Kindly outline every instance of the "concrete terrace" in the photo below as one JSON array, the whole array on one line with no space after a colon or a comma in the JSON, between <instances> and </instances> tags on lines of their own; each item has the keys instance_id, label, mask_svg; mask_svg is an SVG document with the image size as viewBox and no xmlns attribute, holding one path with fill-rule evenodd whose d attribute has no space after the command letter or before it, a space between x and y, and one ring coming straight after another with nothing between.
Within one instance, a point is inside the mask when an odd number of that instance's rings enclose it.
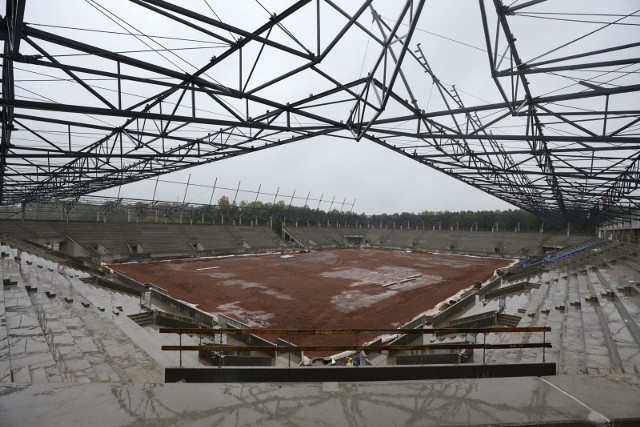
<instances>
[{"instance_id":1,"label":"concrete terrace","mask_svg":"<svg viewBox=\"0 0 640 427\"><path fill-rule=\"evenodd\" d=\"M157 334L153 329L140 326L128 317L141 312L140 298L134 296L85 283L88 274L8 246L3 244L0 248L3 254L1 265L3 284L0 288L0 370L2 382L60 382L71 383L94 382L111 382L134 383L163 381L163 367L176 365L178 355L160 352L159 347L163 343L176 344L176 337ZM197 365L197 359L194 354L184 356Z\"/></svg>"},{"instance_id":2,"label":"concrete terrace","mask_svg":"<svg viewBox=\"0 0 640 427\"><path fill-rule=\"evenodd\" d=\"M372 228L310 227L285 226L284 231L284 240L267 226L141 223L125 223L0 220L0 232L60 250L72 256L91 257L104 261L133 260L159 258L276 251L288 247L293 240L300 246L311 249L333 248L353 246L497 256L523 258L542 255L548 252L592 239L592 236L504 231L494 232L462 230L458 231L448 230L385 228L380 229Z\"/></svg>"},{"instance_id":3,"label":"concrete terrace","mask_svg":"<svg viewBox=\"0 0 640 427\"><path fill-rule=\"evenodd\" d=\"M579 252L559 260L524 269L512 279L508 276L495 280L491 290L481 289L466 306L441 322L437 326L475 327L490 324L503 324L501 320L509 321L508 326L549 326L553 329L545 338L553 344L552 350L532 349L487 351L485 357L488 364L496 361L512 363L543 361L557 362L558 374L579 375L598 375L624 373L640 374L640 252L637 247L613 243L606 243L595 248ZM522 342L523 337L512 334L487 334L487 342L494 343ZM542 341L542 334L526 334L524 341Z\"/></svg>"},{"instance_id":4,"label":"concrete terrace","mask_svg":"<svg viewBox=\"0 0 640 427\"><path fill-rule=\"evenodd\" d=\"M202 367L196 352L162 352L162 345L178 345L178 336L159 333L138 293L100 285L104 279L39 246L27 244L23 240L48 244L57 240L64 251L71 234L75 243L86 247L101 239L101 247L115 249L125 241L165 253L182 251L189 242L205 243L212 249L231 252L280 248L282 243L268 228L221 226L148 224L34 224L25 221L24 226L2 229L13 235L0 244L2 285L0 291L0 418L3 425L43 425L88 423L97 408L109 415L100 418L107 426L155 421L159 423L197 425L203 422L240 425L390 425L430 425L543 424L634 425L640 418L640 247L583 236L544 236L521 233L494 233L409 230L371 230L361 234L369 246L400 248L407 242L418 242L411 249L443 248L442 251L495 252L496 242L521 254L527 262L443 305L442 310L433 316L433 326L550 326L552 331L543 338L552 343L551 349L476 350L468 362L493 364L539 362L556 362L558 377L537 377L368 382L193 384L164 384L164 368L177 366ZM300 228L289 231L304 241L339 246L349 244L345 236L359 236L360 229ZM214 322L215 317L177 309L169 297L155 301L152 308L179 322ZM511 334L498 332L486 335L486 343L542 342L541 333ZM372 364L393 363L406 353L380 354L366 353ZM439 342L482 341L485 336L435 336ZM272 363L276 366L289 367L289 360L281 355ZM183 335L182 344L199 344L199 338ZM554 247L565 248L548 258L541 258ZM222 343L243 344L226 336ZM191 246L183 250L195 256L197 251ZM296 357L290 369L315 369L298 367ZM455 237L456 249L446 249ZM535 259L531 251L542 253Z\"/></svg>"}]
</instances>

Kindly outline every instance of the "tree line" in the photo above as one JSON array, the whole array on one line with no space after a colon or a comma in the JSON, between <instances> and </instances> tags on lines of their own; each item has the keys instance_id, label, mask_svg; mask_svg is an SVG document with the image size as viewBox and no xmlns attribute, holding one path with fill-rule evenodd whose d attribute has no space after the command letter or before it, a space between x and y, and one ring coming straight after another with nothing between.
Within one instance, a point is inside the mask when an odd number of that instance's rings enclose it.
<instances>
[{"instance_id":1,"label":"tree line","mask_svg":"<svg viewBox=\"0 0 640 427\"><path fill-rule=\"evenodd\" d=\"M62 203L41 204L27 207L25 219L69 220L123 222L145 222L246 225L268 225L279 231L282 226L299 227L305 226L326 227L419 229L432 230L487 231L558 232L566 230L567 224L563 218L542 218L521 209L504 210L458 211L431 211L427 210L417 213L370 214L341 211L337 209L326 211L309 207L288 205L282 200L272 203L241 201L239 203L231 202L227 196L221 196L215 205L203 205L157 202L118 203L108 202L101 205L78 202L71 210L65 210ZM594 231L593 226L571 224L571 232L590 233ZM6 206L3 217L7 217ZM13 218L20 216L14 213Z\"/></svg>"}]
</instances>

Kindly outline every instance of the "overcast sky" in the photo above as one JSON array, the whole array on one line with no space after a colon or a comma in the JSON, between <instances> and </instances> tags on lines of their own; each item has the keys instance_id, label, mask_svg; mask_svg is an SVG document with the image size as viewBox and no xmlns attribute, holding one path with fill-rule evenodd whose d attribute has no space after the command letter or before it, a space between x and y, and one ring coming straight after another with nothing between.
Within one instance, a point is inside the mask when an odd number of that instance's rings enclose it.
<instances>
[{"instance_id":1,"label":"overcast sky","mask_svg":"<svg viewBox=\"0 0 640 427\"><path fill-rule=\"evenodd\" d=\"M216 162L165 176L162 180L186 182L191 174L190 183L212 185L217 177L219 186L235 189L240 181L242 189L257 191L261 185L261 192L276 193L305 198L324 199L321 208L328 209L335 196L334 208L340 208L345 198L348 204L355 202L354 211L367 214L452 210L513 209L511 205L459 181L364 139L360 141L327 137L316 138ZM419 28L459 41L482 47L481 28L477 3L469 0L464 8L448 5L442 1L429 1L422 13L423 17ZM418 30L414 36L413 46L418 42L434 51L434 55L447 50L456 55L468 55L475 61L486 61L486 53ZM182 200L186 187L159 182L157 197ZM208 204L211 197L211 190L191 186L187 193L187 200ZM146 192L151 184L132 184L121 190L121 195L136 195ZM366 54L373 58L373 52L367 51L365 42L353 55L358 59L353 62L360 68ZM223 20L236 18L231 15L237 11L220 8L215 11ZM233 199L236 192L217 190L214 199L224 194ZM257 16L265 16L254 2L246 1L241 3L252 5ZM249 193L239 193L238 199L254 200L255 196ZM266 202L274 201L271 195L258 198ZM222 6L220 2L209 2L213 7ZM370 13L366 11L367 23L371 25ZM291 198L277 197L289 203ZM389 8L389 15L398 9ZM473 94L474 88L469 85L468 89ZM293 203L304 204L303 199ZM364 69L361 75L365 75L369 70ZM308 204L316 208L317 202ZM304 88L313 93L314 88ZM385 16L393 20L397 16Z\"/></svg>"},{"instance_id":2,"label":"overcast sky","mask_svg":"<svg viewBox=\"0 0 640 427\"><path fill-rule=\"evenodd\" d=\"M212 194L211 187L216 179L218 188L213 195L214 203L222 194L234 199L235 192L220 189L242 187L237 200L255 200L255 191L261 188L260 201L272 203L276 190L287 203L295 192L297 205L302 205L309 194L311 207L316 207L320 196L325 201L320 207L327 210L330 200L335 199L334 208L340 208L344 199L347 203L343 210L351 210L349 205L355 200L354 211L368 214L449 210L512 209L511 205L401 155L363 139L359 141L328 137L318 137L181 171L161 177L154 197L160 200L183 201L186 186L161 181L191 182L185 200L197 203L209 203ZM467 105L500 101L498 91L491 81L478 2L470 0L428 0L411 43L412 49L420 43L434 71L446 85L455 84ZM75 26L87 28L113 29L113 25L99 13L96 4L102 4L149 34L171 33L164 21L150 22L148 10L124 1L97 2L78 0L44 2L32 0L27 2L25 22ZM258 27L268 19L267 12L281 11L284 7L282 2L192 0L183 5L207 14L212 8L222 21L251 30ZM341 54L327 57L325 66L352 79L366 75L378 54L362 35L354 34L341 48ZM539 20L511 17L514 34L520 41L520 48L529 57L534 56L542 40L552 37L537 31ZM99 193L101 195L151 199L157 182L153 180L129 185ZM272 95L293 100L322 89L313 87L313 81L294 80L289 85L276 88ZM427 107L439 108L431 90L432 82L425 73L408 74L416 83L417 95ZM545 10L560 11L596 5L598 1L550 1ZM390 25L394 24L401 2L373 2ZM201 52L177 52L197 67L206 64L212 51ZM606 2L612 13L630 13L637 3L632 0ZM313 35L315 28L306 28L304 23L286 22L286 26L302 40ZM577 28L565 22L553 23L554 30L578 36L586 27ZM226 76L224 66L216 70L215 79L224 83L237 79L232 69ZM325 19L328 38L344 24ZM366 12L361 24L373 29L370 12ZM84 41L109 36L86 34ZM277 72L279 64L276 56L271 67ZM123 41L121 49L126 50L130 46ZM485 4L491 11L492 1ZM120 40L113 36L116 47ZM356 8L352 3L343 7Z\"/></svg>"}]
</instances>

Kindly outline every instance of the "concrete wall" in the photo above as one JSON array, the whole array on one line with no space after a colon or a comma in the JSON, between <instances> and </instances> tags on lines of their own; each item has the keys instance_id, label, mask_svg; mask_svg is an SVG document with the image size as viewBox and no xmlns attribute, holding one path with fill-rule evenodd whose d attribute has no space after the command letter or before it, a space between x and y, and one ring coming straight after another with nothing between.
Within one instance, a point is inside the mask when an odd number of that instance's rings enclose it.
<instances>
[{"instance_id":1,"label":"concrete wall","mask_svg":"<svg viewBox=\"0 0 640 427\"><path fill-rule=\"evenodd\" d=\"M87 257L88 253L76 242L72 238L66 237L63 245L62 252L70 256L75 257Z\"/></svg>"},{"instance_id":2,"label":"concrete wall","mask_svg":"<svg viewBox=\"0 0 640 427\"><path fill-rule=\"evenodd\" d=\"M441 324L449 318L454 314L462 310L475 302L476 293L473 292L468 295L446 309L437 314L433 316L433 326L435 327Z\"/></svg>"},{"instance_id":3,"label":"concrete wall","mask_svg":"<svg viewBox=\"0 0 640 427\"><path fill-rule=\"evenodd\" d=\"M171 297L158 291L152 290L152 301L156 300L161 302L196 320L204 327L213 327L216 323L215 318L211 315L198 309L178 301Z\"/></svg>"}]
</instances>

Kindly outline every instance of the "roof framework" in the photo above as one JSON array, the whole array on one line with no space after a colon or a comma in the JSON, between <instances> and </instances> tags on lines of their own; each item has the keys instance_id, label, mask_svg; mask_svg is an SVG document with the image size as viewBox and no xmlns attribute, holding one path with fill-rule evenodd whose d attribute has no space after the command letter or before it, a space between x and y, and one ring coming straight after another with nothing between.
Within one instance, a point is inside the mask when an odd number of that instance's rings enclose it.
<instances>
[{"instance_id":1,"label":"roof framework","mask_svg":"<svg viewBox=\"0 0 640 427\"><path fill-rule=\"evenodd\" d=\"M516 206L542 216L560 215L572 222L589 223L638 211L640 203L640 47L638 10L612 12L610 2L577 2L579 10L560 10L543 0L509 2L482 0L472 6L481 36L475 43L487 53L468 67L484 96L473 96L444 81L436 64L443 64L442 55L421 41L430 6L422 0L400 2L303 0L288 5L255 3L255 14L221 18L206 0L198 4L148 0L131 0L115 11L115 3L90 0L80 3L100 24L71 26L53 17L42 22L25 23L32 3L21 0L7 0L2 26L2 139L0 143L0 204L68 199L197 165L320 136L368 140L456 178ZM468 60L453 53L447 59L456 60L458 69ZM159 27L167 29L164 34L150 33Z\"/></svg>"}]
</instances>

